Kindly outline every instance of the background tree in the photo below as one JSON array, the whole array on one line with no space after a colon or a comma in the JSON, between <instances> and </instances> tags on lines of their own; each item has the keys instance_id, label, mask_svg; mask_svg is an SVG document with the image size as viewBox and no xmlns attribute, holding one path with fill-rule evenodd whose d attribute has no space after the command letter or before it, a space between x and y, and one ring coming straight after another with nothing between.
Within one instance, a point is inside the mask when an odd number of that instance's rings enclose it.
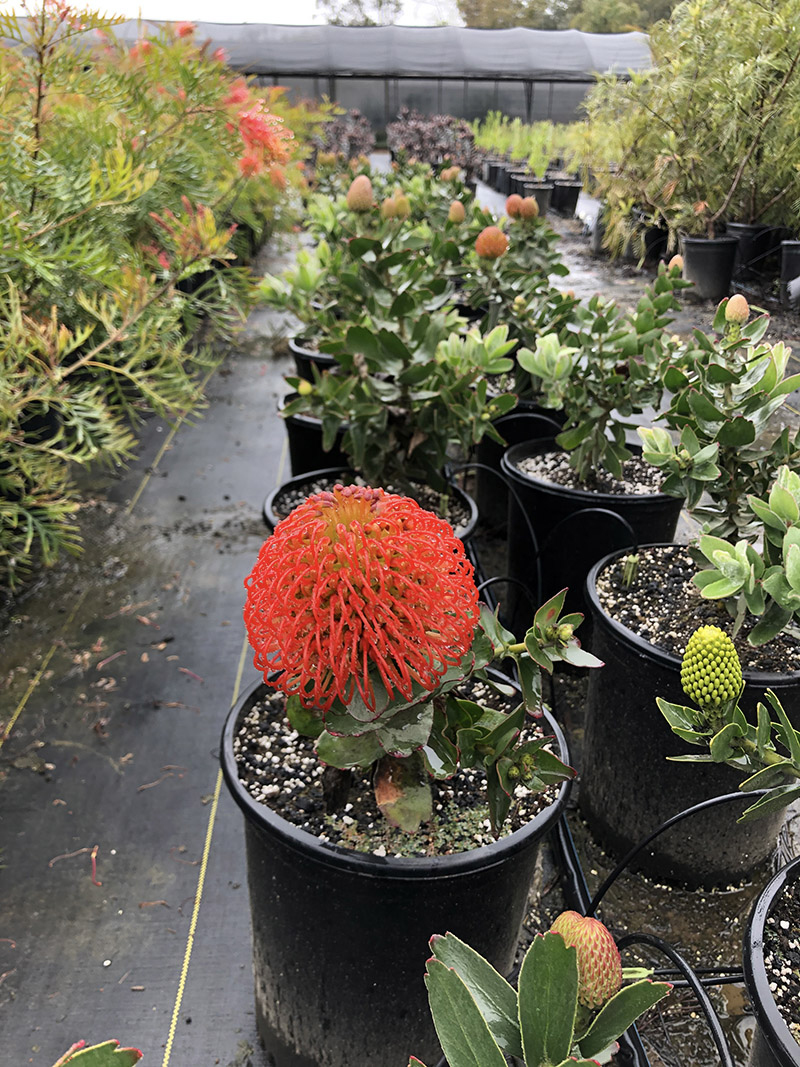
<instances>
[{"instance_id":1,"label":"background tree","mask_svg":"<svg viewBox=\"0 0 800 1067\"><path fill-rule=\"evenodd\" d=\"M648 30L655 22L669 17L678 0L581 0L457 0L458 12L467 27L502 28L518 26L548 30L576 28L589 32L626 32L632 29Z\"/></svg>"},{"instance_id":2,"label":"background tree","mask_svg":"<svg viewBox=\"0 0 800 1067\"><path fill-rule=\"evenodd\" d=\"M583 31L595 33L619 33L641 28L645 20L642 10L636 0L583 0L583 4L571 23L572 27Z\"/></svg>"},{"instance_id":3,"label":"background tree","mask_svg":"<svg viewBox=\"0 0 800 1067\"><path fill-rule=\"evenodd\" d=\"M324 16L329 25L368 26L389 25L394 24L402 10L402 0L318 0L317 8Z\"/></svg>"}]
</instances>

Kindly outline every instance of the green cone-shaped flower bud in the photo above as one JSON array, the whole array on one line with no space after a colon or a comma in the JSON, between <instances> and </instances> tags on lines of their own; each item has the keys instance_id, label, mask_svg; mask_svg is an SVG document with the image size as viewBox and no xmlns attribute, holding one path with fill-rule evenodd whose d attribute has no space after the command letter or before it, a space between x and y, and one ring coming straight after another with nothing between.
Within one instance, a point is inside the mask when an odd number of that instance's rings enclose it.
<instances>
[{"instance_id":1,"label":"green cone-shaped flower bud","mask_svg":"<svg viewBox=\"0 0 800 1067\"><path fill-rule=\"evenodd\" d=\"M742 684L742 671L734 645L729 636L717 626L707 625L697 629L688 641L682 662L681 681L684 692L701 709L720 707L739 695Z\"/></svg>"}]
</instances>

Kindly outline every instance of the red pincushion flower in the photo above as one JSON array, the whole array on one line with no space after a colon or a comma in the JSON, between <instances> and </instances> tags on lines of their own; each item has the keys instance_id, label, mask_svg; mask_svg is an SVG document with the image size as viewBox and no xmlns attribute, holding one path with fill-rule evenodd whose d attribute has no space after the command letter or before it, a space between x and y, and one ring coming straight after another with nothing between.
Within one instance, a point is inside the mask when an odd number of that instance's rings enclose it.
<instances>
[{"instance_id":1,"label":"red pincushion flower","mask_svg":"<svg viewBox=\"0 0 800 1067\"><path fill-rule=\"evenodd\" d=\"M480 258L491 259L497 259L505 253L509 244L508 237L496 226L490 226L483 229L475 241L475 251Z\"/></svg>"},{"instance_id":2,"label":"red pincushion flower","mask_svg":"<svg viewBox=\"0 0 800 1067\"><path fill-rule=\"evenodd\" d=\"M248 590L244 618L256 667L264 671L267 683L289 694L297 694L304 705L327 711L337 697L347 705L358 691L367 707L374 712L377 702L370 671L376 671L391 698L396 691L411 700L413 682L431 692L449 667L459 662L470 647L478 617L478 595L473 578L473 568L448 523L420 507L415 501L377 489L337 485L333 491L312 495L281 522L262 547L256 565L244 584ZM271 682L266 674L281 670L280 678Z\"/></svg>"}]
</instances>

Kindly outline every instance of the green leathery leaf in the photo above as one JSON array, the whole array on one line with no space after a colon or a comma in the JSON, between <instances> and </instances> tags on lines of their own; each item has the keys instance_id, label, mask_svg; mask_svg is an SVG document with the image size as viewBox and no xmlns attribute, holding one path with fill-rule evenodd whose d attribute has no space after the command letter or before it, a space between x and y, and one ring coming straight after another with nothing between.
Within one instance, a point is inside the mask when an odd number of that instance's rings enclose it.
<instances>
[{"instance_id":1,"label":"green leathery leaf","mask_svg":"<svg viewBox=\"0 0 800 1067\"><path fill-rule=\"evenodd\" d=\"M746 792L763 789L770 789L776 786L787 784L787 777L791 777L792 764L790 760L781 760L780 762L766 766L742 782L739 787L742 792Z\"/></svg>"},{"instance_id":2,"label":"green leathery leaf","mask_svg":"<svg viewBox=\"0 0 800 1067\"><path fill-rule=\"evenodd\" d=\"M756 743L759 757L763 758L765 752L771 747L770 743L771 735L771 722L768 710L764 704L759 702L757 706L757 734Z\"/></svg>"},{"instance_id":3,"label":"green leathery leaf","mask_svg":"<svg viewBox=\"0 0 800 1067\"><path fill-rule=\"evenodd\" d=\"M402 758L384 757L378 763L373 776L373 786L378 807L387 820L407 833L414 833L422 823L430 821L432 814L432 799L430 783L422 754L416 751L410 756Z\"/></svg>"},{"instance_id":4,"label":"green leathery leaf","mask_svg":"<svg viewBox=\"0 0 800 1067\"><path fill-rule=\"evenodd\" d=\"M578 974L577 951L573 946L568 946L559 934L547 933L536 935L522 963L518 986L518 1006L520 1027L525 1063L534 1067L539 1065L560 1063L568 1057L572 1047L578 1003Z\"/></svg>"},{"instance_id":5,"label":"green leathery leaf","mask_svg":"<svg viewBox=\"0 0 800 1067\"><path fill-rule=\"evenodd\" d=\"M800 768L800 739L776 695L772 690L768 690L766 695L776 714L779 721L776 727L781 738L790 755L791 760L796 767Z\"/></svg>"},{"instance_id":6,"label":"green leathery leaf","mask_svg":"<svg viewBox=\"0 0 800 1067\"><path fill-rule=\"evenodd\" d=\"M357 736L345 737L336 737L324 730L317 739L315 746L316 754L322 762L341 769L370 766L385 754L374 733L368 733Z\"/></svg>"},{"instance_id":7,"label":"green leathery leaf","mask_svg":"<svg viewBox=\"0 0 800 1067\"><path fill-rule=\"evenodd\" d=\"M784 808L800 797L800 784L775 788L747 809L737 821L739 822L748 821L771 814Z\"/></svg>"},{"instance_id":8,"label":"green leathery leaf","mask_svg":"<svg viewBox=\"0 0 800 1067\"><path fill-rule=\"evenodd\" d=\"M435 957L427 961L425 978L434 1025L444 1054L448 1062L456 1067L506 1067L506 1060L469 989L457 973Z\"/></svg>"},{"instance_id":9,"label":"green leathery leaf","mask_svg":"<svg viewBox=\"0 0 800 1067\"><path fill-rule=\"evenodd\" d=\"M541 673L538 666L539 660L534 663L531 659L521 658L517 661L518 675L525 708L530 711L538 712L541 708L542 698ZM549 662L548 670L552 666Z\"/></svg>"},{"instance_id":10,"label":"green leathery leaf","mask_svg":"<svg viewBox=\"0 0 800 1067\"><path fill-rule=\"evenodd\" d=\"M562 611L567 591L565 587L552 597L537 609L534 618L534 628L540 630L557 622L561 611Z\"/></svg>"},{"instance_id":11,"label":"green leathery leaf","mask_svg":"<svg viewBox=\"0 0 800 1067\"><path fill-rule=\"evenodd\" d=\"M768 607L761 618L748 635L748 643L756 647L767 642L781 632L792 616L792 612L788 609L784 609L778 603L773 602Z\"/></svg>"},{"instance_id":12,"label":"green leathery leaf","mask_svg":"<svg viewBox=\"0 0 800 1067\"><path fill-rule=\"evenodd\" d=\"M589 652L583 649L576 640L570 640L565 647L559 650L561 658L566 662L574 666L590 668L602 667L605 663Z\"/></svg>"},{"instance_id":13,"label":"green leathery leaf","mask_svg":"<svg viewBox=\"0 0 800 1067\"><path fill-rule=\"evenodd\" d=\"M705 395L693 388L687 393L687 399L692 412L699 418L707 422L720 422L724 421L724 416L711 402Z\"/></svg>"},{"instance_id":14,"label":"green leathery leaf","mask_svg":"<svg viewBox=\"0 0 800 1067\"><path fill-rule=\"evenodd\" d=\"M399 756L406 756L427 743L433 726L433 704L431 700L401 710L387 720L385 724L379 725L374 732L384 750L390 755Z\"/></svg>"},{"instance_id":15,"label":"green leathery leaf","mask_svg":"<svg viewBox=\"0 0 800 1067\"><path fill-rule=\"evenodd\" d=\"M625 987L608 1000L594 1019L588 1031L578 1043L581 1054L588 1058L598 1055L612 1042L616 1040L643 1013L669 993L671 987L668 983L654 982L647 978Z\"/></svg>"},{"instance_id":16,"label":"green leathery leaf","mask_svg":"<svg viewBox=\"0 0 800 1067\"><path fill-rule=\"evenodd\" d=\"M755 440L756 434L755 427L751 421L741 416L737 416L723 424L716 437L720 445L728 447L737 447L749 444Z\"/></svg>"},{"instance_id":17,"label":"green leathery leaf","mask_svg":"<svg viewBox=\"0 0 800 1067\"><path fill-rule=\"evenodd\" d=\"M377 360L379 351L378 341L374 334L367 328L358 326L353 326L348 329L346 336L346 343L347 349L351 352L358 352L373 360Z\"/></svg>"},{"instance_id":18,"label":"green leathery leaf","mask_svg":"<svg viewBox=\"0 0 800 1067\"><path fill-rule=\"evenodd\" d=\"M321 712L314 708L310 709L303 706L299 698L295 695L291 695L286 698L285 708L288 720L293 729L297 731L300 735L316 739L324 729L324 725Z\"/></svg>"},{"instance_id":19,"label":"green leathery leaf","mask_svg":"<svg viewBox=\"0 0 800 1067\"><path fill-rule=\"evenodd\" d=\"M713 736L709 744L709 750L713 760L718 763L724 762L740 754L738 750L733 747L732 741L741 736L741 732L737 724L732 722L727 724Z\"/></svg>"},{"instance_id":20,"label":"green leathery leaf","mask_svg":"<svg viewBox=\"0 0 800 1067\"><path fill-rule=\"evenodd\" d=\"M469 990L499 1047L508 1054L519 1058L523 1055L518 1021L517 994L507 981L476 951L449 932L445 935L433 935L430 944L434 957L456 972Z\"/></svg>"}]
</instances>

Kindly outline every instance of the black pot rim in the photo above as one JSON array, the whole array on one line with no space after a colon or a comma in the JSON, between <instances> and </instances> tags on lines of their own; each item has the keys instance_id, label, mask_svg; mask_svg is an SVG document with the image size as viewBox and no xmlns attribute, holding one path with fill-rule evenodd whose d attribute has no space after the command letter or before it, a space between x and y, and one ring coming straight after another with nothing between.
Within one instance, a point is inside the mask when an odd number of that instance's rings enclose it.
<instances>
[{"instance_id":1,"label":"black pot rim","mask_svg":"<svg viewBox=\"0 0 800 1067\"><path fill-rule=\"evenodd\" d=\"M639 656L680 671L681 657L657 646L636 634L623 624L609 616L601 605L596 588L598 576L603 570L617 559L629 552L629 547L610 553L594 564L587 576L585 588L586 602L594 616L595 624L600 624L613 634L618 641L634 650ZM747 670L742 672L745 680L765 688L781 688L787 679L800 680L800 671L781 673ZM659 547L686 547L675 542L655 542L638 546L638 551Z\"/></svg>"},{"instance_id":2,"label":"black pot rim","mask_svg":"<svg viewBox=\"0 0 800 1067\"><path fill-rule=\"evenodd\" d=\"M738 244L739 239L735 236L723 235L712 237L697 235L680 234L682 243L693 243L698 245L723 244Z\"/></svg>"},{"instance_id":3,"label":"black pot rim","mask_svg":"<svg viewBox=\"0 0 800 1067\"><path fill-rule=\"evenodd\" d=\"M293 391L278 398L277 409L278 413L284 422L289 422L306 426L312 426L320 428L321 432L322 420L316 416L308 413L301 412L288 415L284 415L284 410L287 404L297 398L299 394L295 391ZM343 433L348 429L348 423L342 423L338 432Z\"/></svg>"},{"instance_id":4,"label":"black pot rim","mask_svg":"<svg viewBox=\"0 0 800 1067\"><path fill-rule=\"evenodd\" d=\"M744 940L743 955L745 982L757 1021L772 1052L784 1067L792 1067L797 1064L800 1054L798 1043L780 1013L770 989L764 961L764 938L766 922L783 890L800 877L800 858L796 858L776 874L760 893L751 912Z\"/></svg>"},{"instance_id":5,"label":"black pot rim","mask_svg":"<svg viewBox=\"0 0 800 1067\"><path fill-rule=\"evenodd\" d=\"M304 481L313 481L319 478L336 476L338 481L342 481L346 478L352 479L355 475L352 469L347 467L334 467L305 472L294 476L276 486L265 498L262 511L266 523L273 529L280 520L274 509L274 501L280 493L290 487L301 485ZM472 537L477 525L479 514L477 505L474 499L459 486L451 484L451 489L458 497L469 512L469 519L461 534L456 535L464 542Z\"/></svg>"},{"instance_id":6,"label":"black pot rim","mask_svg":"<svg viewBox=\"0 0 800 1067\"><path fill-rule=\"evenodd\" d=\"M516 461L524 454L528 455L541 452L563 452L556 443L555 438L542 438L532 442L523 442L511 446L504 452L501 462L502 469L511 476L515 476L525 483L535 485L539 491L558 497L575 497L583 501L593 501L596 505L610 507L624 499L625 507L634 506L639 502L649 505L658 502L678 499L662 492L643 494L618 494L595 491L559 485L522 471L516 465ZM635 455L638 446L631 446Z\"/></svg>"},{"instance_id":7,"label":"black pot rim","mask_svg":"<svg viewBox=\"0 0 800 1067\"><path fill-rule=\"evenodd\" d=\"M305 337L300 336L289 338L288 343L289 351L296 352L305 358L309 358L319 363L332 366L337 365L336 359L331 355L317 350L304 347Z\"/></svg>"},{"instance_id":8,"label":"black pot rim","mask_svg":"<svg viewBox=\"0 0 800 1067\"><path fill-rule=\"evenodd\" d=\"M233 737L237 721L244 707L265 683L258 678L239 698L226 717L221 740L220 759L223 776L232 796L247 820L255 824L261 832L279 838L299 853L324 865L347 869L367 877L392 878L400 881L463 876L477 869L486 869L501 863L528 845L532 837L541 837L555 826L565 809L571 788L571 780L561 784L556 800L524 826L499 840L462 853L431 857L383 857L355 851L320 839L285 820L266 806L254 800L238 779L233 751ZM548 731L554 735L563 761L569 762L569 753L565 736L552 715L545 708L544 717Z\"/></svg>"}]
</instances>

